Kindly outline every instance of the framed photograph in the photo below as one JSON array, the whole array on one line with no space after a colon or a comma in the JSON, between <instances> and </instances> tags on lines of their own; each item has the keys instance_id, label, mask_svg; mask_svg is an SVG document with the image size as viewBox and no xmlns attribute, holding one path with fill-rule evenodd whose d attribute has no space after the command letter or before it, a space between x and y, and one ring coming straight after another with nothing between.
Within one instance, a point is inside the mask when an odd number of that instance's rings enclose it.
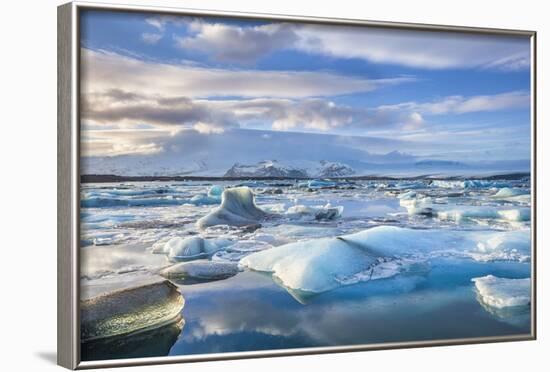
<instances>
[{"instance_id":1,"label":"framed photograph","mask_svg":"<svg viewBox=\"0 0 550 372\"><path fill-rule=\"evenodd\" d=\"M536 74L535 31L525 31L145 7L134 7L74 2L58 7L58 363L70 369L83 368L505 341L533 340L536 336L535 265Z\"/></svg>"}]
</instances>

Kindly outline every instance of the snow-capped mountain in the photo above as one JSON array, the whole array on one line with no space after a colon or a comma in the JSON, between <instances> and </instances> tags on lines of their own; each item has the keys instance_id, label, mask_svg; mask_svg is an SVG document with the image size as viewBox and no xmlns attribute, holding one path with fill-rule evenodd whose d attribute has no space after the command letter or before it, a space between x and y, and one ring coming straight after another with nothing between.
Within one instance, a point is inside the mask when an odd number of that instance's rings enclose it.
<instances>
[{"instance_id":1,"label":"snow-capped mountain","mask_svg":"<svg viewBox=\"0 0 550 372\"><path fill-rule=\"evenodd\" d=\"M343 177L352 175L356 173L354 169L347 165L342 163L325 161L324 160L320 162L321 167L317 171L316 177L324 178Z\"/></svg>"},{"instance_id":2,"label":"snow-capped mountain","mask_svg":"<svg viewBox=\"0 0 550 372\"><path fill-rule=\"evenodd\" d=\"M224 175L224 177L277 177L300 178L328 178L349 176L356 173L350 166L342 163L325 161L315 162L302 162L303 164L297 165L283 164L275 160L267 160L252 164L246 164L235 163Z\"/></svg>"},{"instance_id":3,"label":"snow-capped mountain","mask_svg":"<svg viewBox=\"0 0 550 372\"><path fill-rule=\"evenodd\" d=\"M267 161L261 161L252 165L247 165L236 163L224 174L224 177L278 177L301 178L308 178L308 173L304 170L282 165L275 161Z\"/></svg>"}]
</instances>

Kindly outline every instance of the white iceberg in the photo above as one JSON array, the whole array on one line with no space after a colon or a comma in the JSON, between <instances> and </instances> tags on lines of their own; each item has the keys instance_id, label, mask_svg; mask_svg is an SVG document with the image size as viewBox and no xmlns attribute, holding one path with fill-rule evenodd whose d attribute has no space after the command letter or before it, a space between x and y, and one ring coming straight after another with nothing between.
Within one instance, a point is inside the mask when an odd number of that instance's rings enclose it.
<instances>
[{"instance_id":1,"label":"white iceberg","mask_svg":"<svg viewBox=\"0 0 550 372\"><path fill-rule=\"evenodd\" d=\"M221 205L197 221L197 227L202 228L218 225L242 226L256 224L267 216L268 214L256 206L254 199L254 195L248 187L240 187L223 190Z\"/></svg>"},{"instance_id":2,"label":"white iceberg","mask_svg":"<svg viewBox=\"0 0 550 372\"><path fill-rule=\"evenodd\" d=\"M170 259L175 260L190 260L208 257L209 256L231 243L229 240L223 239L207 239L197 236L183 238L179 237L173 238L166 242L162 251L167 254Z\"/></svg>"},{"instance_id":3,"label":"white iceberg","mask_svg":"<svg viewBox=\"0 0 550 372\"><path fill-rule=\"evenodd\" d=\"M516 243L522 252L528 247L529 236L528 231L517 232L515 237L498 232L475 232L409 229L390 226L380 226L357 233L331 238L314 239L287 244L248 255L239 261L240 265L253 270L272 273L274 279L290 290L318 293L330 290L340 286L364 281L390 277L411 269L432 256L454 254L460 257L470 257L469 252L475 251L480 243L493 248L493 254L511 249ZM512 242L506 243L506 238L510 238ZM500 242L498 237L503 234Z\"/></svg>"},{"instance_id":4,"label":"white iceberg","mask_svg":"<svg viewBox=\"0 0 550 372\"><path fill-rule=\"evenodd\" d=\"M526 190L518 188L513 188L505 187L503 188L502 188L491 197L496 198L508 198L520 195L524 195L530 193Z\"/></svg>"},{"instance_id":5,"label":"white iceberg","mask_svg":"<svg viewBox=\"0 0 550 372\"><path fill-rule=\"evenodd\" d=\"M160 274L164 277L171 279L176 279L180 278L202 280L219 280L228 278L237 274L239 270L236 263L216 261L194 261L192 262L186 262L177 264L169 267L161 271Z\"/></svg>"},{"instance_id":6,"label":"white iceberg","mask_svg":"<svg viewBox=\"0 0 550 372\"><path fill-rule=\"evenodd\" d=\"M513 222L528 221L530 220L531 213L530 208L500 209L501 210L488 206L458 206L447 210L438 210L435 214L440 220L453 220L457 222L461 222L465 219L492 219L509 221Z\"/></svg>"},{"instance_id":7,"label":"white iceberg","mask_svg":"<svg viewBox=\"0 0 550 372\"><path fill-rule=\"evenodd\" d=\"M531 298L531 282L530 278L516 279L500 278L492 275L488 275L484 277L473 278L472 280L483 302L491 307L502 308L520 306L526 306L530 304Z\"/></svg>"},{"instance_id":8,"label":"white iceberg","mask_svg":"<svg viewBox=\"0 0 550 372\"><path fill-rule=\"evenodd\" d=\"M470 257L477 261L483 262L504 261L526 262L530 261L531 240L530 235L528 230L518 230L508 232L494 233L487 236L484 234L473 238L478 241L476 247L467 253Z\"/></svg>"},{"instance_id":9,"label":"white iceberg","mask_svg":"<svg viewBox=\"0 0 550 372\"><path fill-rule=\"evenodd\" d=\"M119 336L161 327L177 320L184 305L184 299L176 286L163 278L157 277L152 279L147 283L103 293L94 297L81 300L80 305L81 340L85 342L110 337Z\"/></svg>"},{"instance_id":10,"label":"white iceberg","mask_svg":"<svg viewBox=\"0 0 550 372\"><path fill-rule=\"evenodd\" d=\"M296 205L289 207L285 214L288 217L292 219L298 219L309 218L317 220L332 220L340 218L342 214L344 209L342 206L332 207L330 203L329 203L324 206L314 206Z\"/></svg>"}]
</instances>

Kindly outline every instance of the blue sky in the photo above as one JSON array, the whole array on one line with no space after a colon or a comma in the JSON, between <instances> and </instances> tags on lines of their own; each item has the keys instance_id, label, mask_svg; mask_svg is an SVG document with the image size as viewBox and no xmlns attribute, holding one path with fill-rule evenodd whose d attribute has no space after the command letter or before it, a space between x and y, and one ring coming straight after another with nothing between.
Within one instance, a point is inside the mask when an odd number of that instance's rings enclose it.
<instances>
[{"instance_id":1,"label":"blue sky","mask_svg":"<svg viewBox=\"0 0 550 372\"><path fill-rule=\"evenodd\" d=\"M98 11L84 11L81 18L82 82L83 105L82 113L84 156L165 156L181 154L177 139L187 135L226 136L232 131L253 130L285 132L288 137L297 132L329 135L391 139L386 148L364 148L365 154L399 151L421 159L430 158L471 161L512 161L529 159L530 148L530 40L526 37L498 36L257 21L208 17L204 18Z\"/></svg>"}]
</instances>

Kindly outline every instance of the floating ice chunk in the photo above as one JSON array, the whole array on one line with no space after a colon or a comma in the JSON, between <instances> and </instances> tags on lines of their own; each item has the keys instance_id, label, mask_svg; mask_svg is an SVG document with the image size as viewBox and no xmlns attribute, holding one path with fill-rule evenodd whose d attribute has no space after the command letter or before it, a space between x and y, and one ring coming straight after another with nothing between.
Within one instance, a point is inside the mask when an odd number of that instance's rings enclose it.
<instances>
[{"instance_id":1,"label":"floating ice chunk","mask_svg":"<svg viewBox=\"0 0 550 372\"><path fill-rule=\"evenodd\" d=\"M287 244L250 255L240 260L240 265L258 271L271 272L274 278L290 289L317 293L327 291L345 284L351 284L363 280L378 279L395 275L405 269L404 265L394 265L387 263L395 259L396 255L404 252L413 253L418 250L430 250L439 239L427 230L415 230L386 226L381 226L354 234L333 238L316 239ZM447 246L453 242L449 236L438 243Z\"/></svg>"},{"instance_id":2,"label":"floating ice chunk","mask_svg":"<svg viewBox=\"0 0 550 372\"><path fill-rule=\"evenodd\" d=\"M221 201L221 196L223 192L224 188L217 185L213 185L209 190L207 194L202 194L196 195L190 199L190 203L196 205L202 205L219 204Z\"/></svg>"},{"instance_id":3,"label":"floating ice chunk","mask_svg":"<svg viewBox=\"0 0 550 372\"><path fill-rule=\"evenodd\" d=\"M505 210L501 210L497 212L499 217L502 219L509 221L530 221L531 217L531 212L530 208L521 208L519 209Z\"/></svg>"},{"instance_id":4,"label":"floating ice chunk","mask_svg":"<svg viewBox=\"0 0 550 372\"><path fill-rule=\"evenodd\" d=\"M405 190L418 189L425 188L426 186L423 182L419 181L417 182L400 182L395 185L396 190L397 189L402 189L400 190L407 189Z\"/></svg>"},{"instance_id":5,"label":"floating ice chunk","mask_svg":"<svg viewBox=\"0 0 550 372\"><path fill-rule=\"evenodd\" d=\"M433 200L429 197L420 196L416 198L400 198L400 206L406 208L409 215L422 215L431 216L433 212L432 201Z\"/></svg>"},{"instance_id":6,"label":"floating ice chunk","mask_svg":"<svg viewBox=\"0 0 550 372\"><path fill-rule=\"evenodd\" d=\"M378 256L369 255L341 240L334 238L324 238L311 241L292 243L252 254L242 259L240 265L258 271L271 272L274 278L278 279L286 287L291 289L317 293L329 290L342 285L341 281L353 275L366 270L373 266L378 261Z\"/></svg>"},{"instance_id":7,"label":"floating ice chunk","mask_svg":"<svg viewBox=\"0 0 550 372\"><path fill-rule=\"evenodd\" d=\"M433 187L459 189L464 188L464 181L448 180L432 180L430 185Z\"/></svg>"},{"instance_id":8,"label":"floating ice chunk","mask_svg":"<svg viewBox=\"0 0 550 372\"><path fill-rule=\"evenodd\" d=\"M249 255L240 260L240 265L258 271L270 272L276 280L288 289L317 293L329 290L342 285L392 276L411 269L415 265L434 255L443 254L455 254L459 257L469 256L469 252L475 251L479 242L491 247L496 252L509 249L528 250L526 243L529 238L528 231L516 232L516 235L496 232L478 232L410 229L391 226L380 226L356 233L339 237L315 239L286 244Z\"/></svg>"},{"instance_id":9,"label":"floating ice chunk","mask_svg":"<svg viewBox=\"0 0 550 372\"><path fill-rule=\"evenodd\" d=\"M503 181L485 180L465 180L464 183L464 188L489 188L494 187L498 188L509 187L511 183Z\"/></svg>"},{"instance_id":10,"label":"floating ice chunk","mask_svg":"<svg viewBox=\"0 0 550 372\"><path fill-rule=\"evenodd\" d=\"M288 208L286 212L286 216L290 218L312 218L316 220L333 220L341 217L344 208L342 206L332 207L329 203L324 206L314 206L296 205Z\"/></svg>"},{"instance_id":11,"label":"floating ice chunk","mask_svg":"<svg viewBox=\"0 0 550 372\"><path fill-rule=\"evenodd\" d=\"M128 198L124 199L120 198L113 198L93 197L81 200L81 208L101 208L125 206L126 207L149 207L160 206L181 205L186 203L189 201L185 199L174 198L172 195L156 198Z\"/></svg>"},{"instance_id":12,"label":"floating ice chunk","mask_svg":"<svg viewBox=\"0 0 550 372\"><path fill-rule=\"evenodd\" d=\"M167 278L174 279L182 278L184 279L207 280L219 280L228 278L237 274L239 270L237 263L216 261L194 261L192 262L186 262L177 264L169 267L161 271L159 274Z\"/></svg>"},{"instance_id":13,"label":"floating ice chunk","mask_svg":"<svg viewBox=\"0 0 550 372\"><path fill-rule=\"evenodd\" d=\"M508 182L501 181L485 180L433 180L430 186L442 188L462 189L471 188L469 189L482 188L486 188L495 187L499 188L511 186Z\"/></svg>"},{"instance_id":14,"label":"floating ice chunk","mask_svg":"<svg viewBox=\"0 0 550 372\"><path fill-rule=\"evenodd\" d=\"M442 220L452 220L459 222L465 219L499 219L509 221L530 221L530 208L521 208L506 210L499 210L493 207L485 206L458 206L448 210L441 210L436 213L437 217Z\"/></svg>"},{"instance_id":15,"label":"floating ice chunk","mask_svg":"<svg viewBox=\"0 0 550 372\"><path fill-rule=\"evenodd\" d=\"M312 189L325 188L331 188L335 187L339 184L338 183L333 181L317 180L311 180L306 183L307 187Z\"/></svg>"},{"instance_id":16,"label":"floating ice chunk","mask_svg":"<svg viewBox=\"0 0 550 372\"><path fill-rule=\"evenodd\" d=\"M81 338L83 342L104 338L123 335L146 330L162 326L177 320L184 305L184 299L176 286L167 280L158 277L148 283L109 292L90 298L81 300L80 306L81 328Z\"/></svg>"},{"instance_id":17,"label":"floating ice chunk","mask_svg":"<svg viewBox=\"0 0 550 372\"><path fill-rule=\"evenodd\" d=\"M191 260L208 257L217 251L230 244L230 240L220 239L206 239L196 236L184 238L176 237L169 240L164 247L164 252L167 253L169 258L173 260Z\"/></svg>"},{"instance_id":18,"label":"floating ice chunk","mask_svg":"<svg viewBox=\"0 0 550 372\"><path fill-rule=\"evenodd\" d=\"M524 190L525 189L513 188L505 187L501 189L491 197L496 198L507 198L520 195L528 194L528 191Z\"/></svg>"},{"instance_id":19,"label":"floating ice chunk","mask_svg":"<svg viewBox=\"0 0 550 372\"><path fill-rule=\"evenodd\" d=\"M417 195L415 191L410 191L406 192L397 196L398 199L406 200L410 200L416 198L416 194Z\"/></svg>"},{"instance_id":20,"label":"floating ice chunk","mask_svg":"<svg viewBox=\"0 0 550 372\"><path fill-rule=\"evenodd\" d=\"M223 193L224 189L224 187L217 185L213 185L209 190L208 195L211 196L220 196L220 199Z\"/></svg>"},{"instance_id":21,"label":"floating ice chunk","mask_svg":"<svg viewBox=\"0 0 550 372\"><path fill-rule=\"evenodd\" d=\"M476 248L466 253L475 260L483 262L498 261L509 261L526 262L530 260L531 241L530 237L529 230L520 230L476 236L474 233L474 239L478 241Z\"/></svg>"},{"instance_id":22,"label":"floating ice chunk","mask_svg":"<svg viewBox=\"0 0 550 372\"><path fill-rule=\"evenodd\" d=\"M240 187L223 190L222 198L222 202L220 206L208 214L197 221L198 228L205 228L211 226L220 225L243 226L252 224L256 224L264 218L267 217L267 213L256 206L253 193L248 187Z\"/></svg>"},{"instance_id":23,"label":"floating ice chunk","mask_svg":"<svg viewBox=\"0 0 550 372\"><path fill-rule=\"evenodd\" d=\"M529 306L531 299L531 282L530 278L518 279L499 278L492 275L488 275L484 277L473 278L472 280L483 302L490 306L498 308L502 308L518 306Z\"/></svg>"}]
</instances>

